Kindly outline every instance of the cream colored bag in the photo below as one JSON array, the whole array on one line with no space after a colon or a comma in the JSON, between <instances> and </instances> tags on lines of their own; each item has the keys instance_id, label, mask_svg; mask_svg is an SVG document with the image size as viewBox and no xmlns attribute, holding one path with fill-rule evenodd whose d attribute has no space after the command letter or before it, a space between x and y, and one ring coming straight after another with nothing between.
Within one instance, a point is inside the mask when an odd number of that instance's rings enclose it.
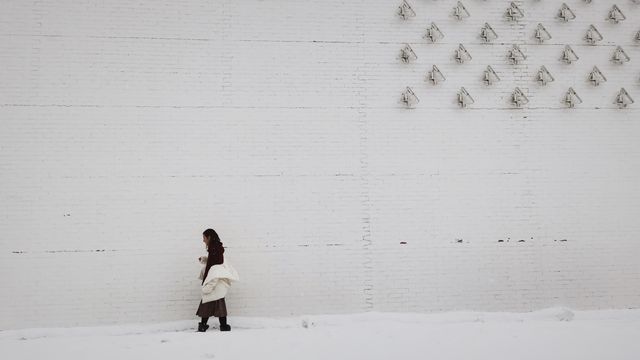
<instances>
[{"instance_id":1,"label":"cream colored bag","mask_svg":"<svg viewBox=\"0 0 640 360\"><path fill-rule=\"evenodd\" d=\"M204 303L220 299L225 297L232 283L239 280L239 276L237 272L226 260L224 264L212 265L202 286L202 302Z\"/></svg>"}]
</instances>

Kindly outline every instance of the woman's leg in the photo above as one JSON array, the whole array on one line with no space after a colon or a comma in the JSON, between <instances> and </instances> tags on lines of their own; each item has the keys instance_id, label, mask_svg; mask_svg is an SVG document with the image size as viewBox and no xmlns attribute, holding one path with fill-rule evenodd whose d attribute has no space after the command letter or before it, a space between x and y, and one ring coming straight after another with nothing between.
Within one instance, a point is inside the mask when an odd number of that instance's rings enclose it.
<instances>
[{"instance_id":1,"label":"woman's leg","mask_svg":"<svg viewBox=\"0 0 640 360\"><path fill-rule=\"evenodd\" d=\"M220 330L223 331L230 331L231 327L227 324L227 317L225 316L223 317L219 317L220 326Z\"/></svg>"},{"instance_id":2,"label":"woman's leg","mask_svg":"<svg viewBox=\"0 0 640 360\"><path fill-rule=\"evenodd\" d=\"M202 317L202 319L200 323L198 323L198 331L201 332L205 332L209 327L207 324L209 317Z\"/></svg>"}]
</instances>

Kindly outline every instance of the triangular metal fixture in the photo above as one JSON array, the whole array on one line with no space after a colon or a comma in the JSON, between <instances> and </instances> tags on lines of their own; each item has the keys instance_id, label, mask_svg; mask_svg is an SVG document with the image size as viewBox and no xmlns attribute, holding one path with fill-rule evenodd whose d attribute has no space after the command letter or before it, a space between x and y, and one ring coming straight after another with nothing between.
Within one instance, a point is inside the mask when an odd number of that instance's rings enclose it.
<instances>
[{"instance_id":1,"label":"triangular metal fixture","mask_svg":"<svg viewBox=\"0 0 640 360\"><path fill-rule=\"evenodd\" d=\"M470 61L472 58L470 54L461 43L459 46L457 50L456 48L455 55L455 60L459 63L465 63L466 61Z\"/></svg>"},{"instance_id":2,"label":"triangular metal fixture","mask_svg":"<svg viewBox=\"0 0 640 360\"><path fill-rule=\"evenodd\" d=\"M539 23L534 33L534 38L540 43L544 43L544 41L549 40L552 38L551 34L547 31L545 27L540 23Z\"/></svg>"},{"instance_id":3,"label":"triangular metal fixture","mask_svg":"<svg viewBox=\"0 0 640 360\"><path fill-rule=\"evenodd\" d=\"M635 102L630 96L624 88L621 88L615 99L614 104L618 105L619 108L625 108L629 105L634 103Z\"/></svg>"},{"instance_id":4,"label":"triangular metal fixture","mask_svg":"<svg viewBox=\"0 0 640 360\"><path fill-rule=\"evenodd\" d=\"M481 27L480 37L484 42L488 43L498 38L497 34L491 26L487 23L486 22L482 28Z\"/></svg>"},{"instance_id":5,"label":"triangular metal fixture","mask_svg":"<svg viewBox=\"0 0 640 360\"><path fill-rule=\"evenodd\" d=\"M567 22L571 20L574 20L576 17L575 13L572 11L566 3L563 3L561 7L558 12L557 17L562 20L562 21Z\"/></svg>"},{"instance_id":6,"label":"triangular metal fixture","mask_svg":"<svg viewBox=\"0 0 640 360\"><path fill-rule=\"evenodd\" d=\"M577 55L569 45L566 45L563 51L561 59L564 63L570 64L578 60L579 58Z\"/></svg>"},{"instance_id":7,"label":"triangular metal fixture","mask_svg":"<svg viewBox=\"0 0 640 360\"><path fill-rule=\"evenodd\" d=\"M506 9L505 16L511 21L516 21L523 18L524 16L524 12L513 2L511 2L509 7Z\"/></svg>"},{"instance_id":8,"label":"triangular metal fixture","mask_svg":"<svg viewBox=\"0 0 640 360\"><path fill-rule=\"evenodd\" d=\"M485 70L483 74L483 80L486 86L487 85L491 85L501 80L497 74L489 64Z\"/></svg>"},{"instance_id":9,"label":"triangular metal fixture","mask_svg":"<svg viewBox=\"0 0 640 360\"><path fill-rule=\"evenodd\" d=\"M458 20L462 20L465 18L471 17L469 12L463 4L459 1L458 1L456 6L453 9L453 16Z\"/></svg>"},{"instance_id":10,"label":"triangular metal fixture","mask_svg":"<svg viewBox=\"0 0 640 360\"><path fill-rule=\"evenodd\" d=\"M634 41L640 42L640 29L636 34L634 39L636 40Z\"/></svg>"},{"instance_id":11,"label":"triangular metal fixture","mask_svg":"<svg viewBox=\"0 0 640 360\"><path fill-rule=\"evenodd\" d=\"M570 108L576 107L574 106L583 102L582 100L575 91L572 87L570 87L564 97L564 98L563 102Z\"/></svg>"},{"instance_id":12,"label":"triangular metal fixture","mask_svg":"<svg viewBox=\"0 0 640 360\"><path fill-rule=\"evenodd\" d=\"M547 69L545 66L541 66L536 75L536 81L542 85L547 85L547 83L555 81L555 79Z\"/></svg>"},{"instance_id":13,"label":"triangular metal fixture","mask_svg":"<svg viewBox=\"0 0 640 360\"><path fill-rule=\"evenodd\" d=\"M611 60L615 63L619 64L623 64L630 61L630 58L621 46L617 46L617 47L612 55Z\"/></svg>"},{"instance_id":14,"label":"triangular metal fixture","mask_svg":"<svg viewBox=\"0 0 640 360\"><path fill-rule=\"evenodd\" d=\"M409 44L405 44L405 45L400 51L400 60L404 63L408 63L417 60L417 56Z\"/></svg>"},{"instance_id":15,"label":"triangular metal fixture","mask_svg":"<svg viewBox=\"0 0 640 360\"><path fill-rule=\"evenodd\" d=\"M603 73L596 67L598 66L594 66L593 70L589 73L588 80L595 86L597 86L604 82L608 81L607 80Z\"/></svg>"},{"instance_id":16,"label":"triangular metal fixture","mask_svg":"<svg viewBox=\"0 0 640 360\"><path fill-rule=\"evenodd\" d=\"M432 70L428 72L426 79L428 81L435 85L439 84L441 82L446 80L445 76L442 73L436 65L432 65Z\"/></svg>"},{"instance_id":17,"label":"triangular metal fixture","mask_svg":"<svg viewBox=\"0 0 640 360\"><path fill-rule=\"evenodd\" d=\"M406 87L405 91L403 92L402 92L400 101L408 108L412 108L419 102L418 98L410 87Z\"/></svg>"},{"instance_id":18,"label":"triangular metal fixture","mask_svg":"<svg viewBox=\"0 0 640 360\"><path fill-rule=\"evenodd\" d=\"M427 27L426 34L422 37L428 39L432 42L434 43L443 38L445 36L444 35L433 21L428 29Z\"/></svg>"},{"instance_id":19,"label":"triangular metal fixture","mask_svg":"<svg viewBox=\"0 0 640 360\"><path fill-rule=\"evenodd\" d=\"M598 42L604 39L602 35L597 29L594 25L590 25L589 28L586 33L584 38L589 44L594 45Z\"/></svg>"},{"instance_id":20,"label":"triangular metal fixture","mask_svg":"<svg viewBox=\"0 0 640 360\"><path fill-rule=\"evenodd\" d=\"M627 18L626 17L618 7L617 5L613 5L613 6L609 12L607 18L610 21L617 24L625 20Z\"/></svg>"},{"instance_id":21,"label":"triangular metal fixture","mask_svg":"<svg viewBox=\"0 0 640 360\"><path fill-rule=\"evenodd\" d=\"M518 107L520 107L529 103L529 100L521 90L518 86L517 86L511 95L511 103Z\"/></svg>"},{"instance_id":22,"label":"triangular metal fixture","mask_svg":"<svg viewBox=\"0 0 640 360\"><path fill-rule=\"evenodd\" d=\"M464 87L461 87L460 90L457 95L457 101L459 105L461 108L465 108L469 105L473 104L475 101Z\"/></svg>"},{"instance_id":23,"label":"triangular metal fixture","mask_svg":"<svg viewBox=\"0 0 640 360\"><path fill-rule=\"evenodd\" d=\"M508 50L507 57L510 63L516 65L523 61L523 60L527 60L525 55L518 46L514 44L511 49Z\"/></svg>"},{"instance_id":24,"label":"triangular metal fixture","mask_svg":"<svg viewBox=\"0 0 640 360\"><path fill-rule=\"evenodd\" d=\"M416 15L415 11L413 9L410 5L406 0L403 0L402 4L398 7L398 9L397 13L403 20L407 20L408 18L415 17Z\"/></svg>"}]
</instances>

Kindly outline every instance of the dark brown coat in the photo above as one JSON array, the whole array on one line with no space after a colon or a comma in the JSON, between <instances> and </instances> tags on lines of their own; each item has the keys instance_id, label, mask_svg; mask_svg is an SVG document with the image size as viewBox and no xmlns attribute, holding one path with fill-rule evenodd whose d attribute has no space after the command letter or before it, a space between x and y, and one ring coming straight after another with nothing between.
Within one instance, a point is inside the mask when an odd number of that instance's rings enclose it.
<instances>
[{"instance_id":1,"label":"dark brown coat","mask_svg":"<svg viewBox=\"0 0 640 360\"><path fill-rule=\"evenodd\" d=\"M212 242L208 247L208 257L203 278L202 283L203 285L211 266L224 263L224 248L222 242Z\"/></svg>"}]
</instances>

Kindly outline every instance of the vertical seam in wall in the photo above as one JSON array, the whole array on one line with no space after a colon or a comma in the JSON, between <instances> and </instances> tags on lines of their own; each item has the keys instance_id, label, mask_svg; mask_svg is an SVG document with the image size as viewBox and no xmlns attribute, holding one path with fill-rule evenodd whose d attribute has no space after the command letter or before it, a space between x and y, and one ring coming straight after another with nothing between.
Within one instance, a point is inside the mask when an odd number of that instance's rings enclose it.
<instances>
[{"instance_id":1,"label":"vertical seam in wall","mask_svg":"<svg viewBox=\"0 0 640 360\"><path fill-rule=\"evenodd\" d=\"M360 37L358 45L358 64L356 70L357 96L358 102L357 107L357 112L359 140L359 165L360 174L359 181L361 221L361 228L363 268L363 307L365 311L369 311L373 309L374 305L373 296L373 283L372 278L373 262L372 253L370 201L370 178L368 158L368 124L366 110L366 76L362 76L365 69L365 46L364 19L362 13L358 13L355 18L356 24L356 28ZM361 6L367 6L363 0Z\"/></svg>"},{"instance_id":2,"label":"vertical seam in wall","mask_svg":"<svg viewBox=\"0 0 640 360\"><path fill-rule=\"evenodd\" d=\"M530 120L532 114L528 104L519 110L515 111L515 119L512 118L517 130L515 137L522 146L518 148L519 167L513 170L520 174L525 174L523 188L520 199L522 208L526 209L527 218L530 222L535 224L533 236L540 239L542 229L538 217L535 212L536 206L535 181L531 180L531 176L536 176L536 170L531 168L530 147L531 137L529 133L531 131ZM530 67L529 62L529 58L520 64L514 66L513 68L517 86L521 88L529 98L531 102L530 84L536 83L529 76ZM533 35L527 33L526 23L519 21L515 24L516 42L523 52L529 57L531 53L531 47L544 46L543 44L533 45L527 45L528 37ZM536 276L540 277L542 268L541 259L541 248L536 240L530 246L523 248L523 256L529 257L532 264L535 264L533 270ZM526 1L518 0L517 5L525 11L525 17L528 10ZM535 68L536 64L530 64ZM536 302L532 298L531 302Z\"/></svg>"},{"instance_id":3,"label":"vertical seam in wall","mask_svg":"<svg viewBox=\"0 0 640 360\"><path fill-rule=\"evenodd\" d=\"M222 106L233 106L233 100L232 74L233 68L233 41L234 41L232 24L233 18L233 4L230 4L228 0L222 3L222 35L221 33L225 51L222 52L221 57L221 62L223 67L222 72Z\"/></svg>"},{"instance_id":4,"label":"vertical seam in wall","mask_svg":"<svg viewBox=\"0 0 640 360\"><path fill-rule=\"evenodd\" d=\"M29 82L33 86L29 89L33 97L40 97L41 81L40 71L41 67L41 59L42 37L38 36L37 38L31 40L32 45L30 57L30 65ZM41 1L33 1L31 16L32 16L32 21L37 27L36 34L42 35L43 11L41 7Z\"/></svg>"}]
</instances>

